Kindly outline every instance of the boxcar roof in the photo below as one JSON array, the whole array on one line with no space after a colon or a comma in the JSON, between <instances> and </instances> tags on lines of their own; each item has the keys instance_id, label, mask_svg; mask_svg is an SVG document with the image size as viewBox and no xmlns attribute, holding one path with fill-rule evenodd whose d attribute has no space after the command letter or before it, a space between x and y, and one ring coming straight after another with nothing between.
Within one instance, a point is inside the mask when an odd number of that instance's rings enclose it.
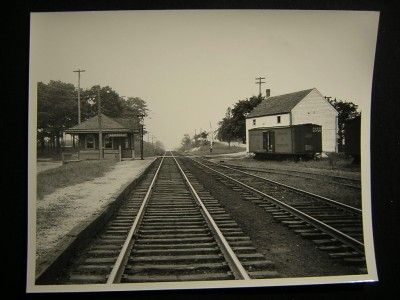
<instances>
[{"instance_id":1,"label":"boxcar roof","mask_svg":"<svg viewBox=\"0 0 400 300\"><path fill-rule=\"evenodd\" d=\"M251 118L255 117L273 115L285 113L289 113L296 105L310 93L314 89L308 89L292 93L286 94L270 97L264 100L249 113L246 118Z\"/></svg>"},{"instance_id":2,"label":"boxcar roof","mask_svg":"<svg viewBox=\"0 0 400 300\"><path fill-rule=\"evenodd\" d=\"M102 130L106 131L121 132L128 132L132 131L137 128L137 120L128 119L124 118L111 118L101 113ZM84 121L80 124L74 126L70 128L65 131L67 133L73 133L94 132L98 132L99 130L98 115L95 116Z\"/></svg>"}]
</instances>

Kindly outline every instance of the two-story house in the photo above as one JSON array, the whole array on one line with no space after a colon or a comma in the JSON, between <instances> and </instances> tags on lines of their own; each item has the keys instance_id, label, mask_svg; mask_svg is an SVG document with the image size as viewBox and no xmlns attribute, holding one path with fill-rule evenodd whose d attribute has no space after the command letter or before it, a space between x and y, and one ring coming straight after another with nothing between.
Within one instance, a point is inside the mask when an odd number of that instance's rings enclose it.
<instances>
[{"instance_id":1,"label":"two-story house","mask_svg":"<svg viewBox=\"0 0 400 300\"><path fill-rule=\"evenodd\" d=\"M316 88L275 96L270 96L265 99L246 116L246 130L247 152L249 151L249 130L254 128L265 127L272 127L287 126L310 123L322 126L322 152L337 152L337 141L338 121L337 119L338 113L335 109Z\"/></svg>"}]
</instances>

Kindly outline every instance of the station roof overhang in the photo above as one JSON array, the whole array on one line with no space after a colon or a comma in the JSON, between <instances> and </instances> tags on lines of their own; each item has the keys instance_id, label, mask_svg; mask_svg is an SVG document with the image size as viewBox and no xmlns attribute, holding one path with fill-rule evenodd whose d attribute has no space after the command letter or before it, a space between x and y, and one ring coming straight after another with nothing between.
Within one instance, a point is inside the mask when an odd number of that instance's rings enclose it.
<instances>
[{"instance_id":1,"label":"station roof overhang","mask_svg":"<svg viewBox=\"0 0 400 300\"><path fill-rule=\"evenodd\" d=\"M100 130L98 129L69 129L64 131L67 134L86 134L94 133L98 134ZM104 133L119 134L119 133L124 134L128 133L132 133L136 132L130 129L115 129L105 128L101 130L103 134Z\"/></svg>"}]
</instances>

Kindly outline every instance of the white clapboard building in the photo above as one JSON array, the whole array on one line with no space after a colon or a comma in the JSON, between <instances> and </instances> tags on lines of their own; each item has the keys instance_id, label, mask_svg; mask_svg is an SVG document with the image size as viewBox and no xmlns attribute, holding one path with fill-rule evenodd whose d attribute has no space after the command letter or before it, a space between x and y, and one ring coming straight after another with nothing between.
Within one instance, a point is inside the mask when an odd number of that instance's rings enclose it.
<instances>
[{"instance_id":1,"label":"white clapboard building","mask_svg":"<svg viewBox=\"0 0 400 300\"><path fill-rule=\"evenodd\" d=\"M275 127L286 126L310 123L316 124L322 126L322 152L337 152L338 113L335 109L316 88L275 96L268 96L269 90L267 90L267 98L265 99L246 116L246 130L247 152L249 152L249 130L261 127Z\"/></svg>"}]
</instances>

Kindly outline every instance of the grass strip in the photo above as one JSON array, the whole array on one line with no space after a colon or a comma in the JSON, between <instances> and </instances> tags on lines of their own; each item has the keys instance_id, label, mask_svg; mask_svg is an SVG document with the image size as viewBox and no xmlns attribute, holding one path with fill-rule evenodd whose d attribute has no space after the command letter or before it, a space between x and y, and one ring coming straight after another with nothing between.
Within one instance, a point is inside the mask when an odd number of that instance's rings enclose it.
<instances>
[{"instance_id":1,"label":"grass strip","mask_svg":"<svg viewBox=\"0 0 400 300\"><path fill-rule=\"evenodd\" d=\"M215 142L214 141L212 152L211 154L222 154L233 153L242 152L246 150L246 148L244 147L238 147L233 145L229 146L221 143ZM210 145L202 145L196 149L188 152L199 155L210 154Z\"/></svg>"},{"instance_id":2,"label":"grass strip","mask_svg":"<svg viewBox=\"0 0 400 300\"><path fill-rule=\"evenodd\" d=\"M100 161L83 161L66 164L56 168L47 170L42 172L37 175L37 197L40 201L45 195L52 194L56 189L80 183L102 176L113 168L116 163L114 160L104 160Z\"/></svg>"}]
</instances>

